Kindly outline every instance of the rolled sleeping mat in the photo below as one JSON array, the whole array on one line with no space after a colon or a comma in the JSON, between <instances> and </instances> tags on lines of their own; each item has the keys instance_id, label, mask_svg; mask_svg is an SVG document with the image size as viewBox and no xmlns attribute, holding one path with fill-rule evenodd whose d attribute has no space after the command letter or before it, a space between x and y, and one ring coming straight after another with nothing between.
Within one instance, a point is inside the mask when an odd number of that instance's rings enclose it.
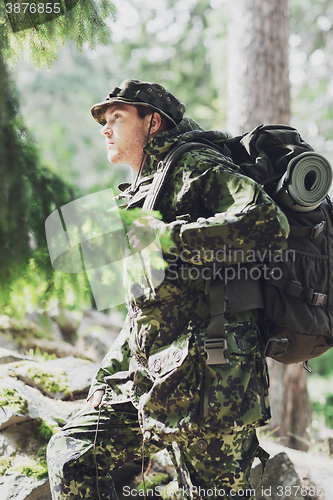
<instances>
[{"instance_id":1,"label":"rolled sleeping mat","mask_svg":"<svg viewBox=\"0 0 333 500\"><path fill-rule=\"evenodd\" d=\"M273 199L280 205L298 212L308 212L313 210L318 207L328 193L332 183L333 173L331 165L325 157L315 152L306 152L297 156L290 161L288 165L285 173L279 181L273 195Z\"/></svg>"}]
</instances>

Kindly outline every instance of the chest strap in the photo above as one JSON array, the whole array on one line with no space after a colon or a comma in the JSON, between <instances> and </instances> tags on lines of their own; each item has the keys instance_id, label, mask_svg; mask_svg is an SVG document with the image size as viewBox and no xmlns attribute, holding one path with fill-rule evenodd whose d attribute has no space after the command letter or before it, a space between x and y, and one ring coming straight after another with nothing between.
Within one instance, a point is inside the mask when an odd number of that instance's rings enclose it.
<instances>
[{"instance_id":1,"label":"chest strap","mask_svg":"<svg viewBox=\"0 0 333 500\"><path fill-rule=\"evenodd\" d=\"M167 154L165 158L159 162L158 167L143 205L143 210L147 211L154 210L155 208L163 186L165 184L166 178L172 167L179 158L181 156L187 151L200 148L211 149L215 150L218 154L223 154L221 148L213 145L207 141L207 142L202 139L201 142L197 140L192 142L186 142L184 141L179 144Z\"/></svg>"}]
</instances>

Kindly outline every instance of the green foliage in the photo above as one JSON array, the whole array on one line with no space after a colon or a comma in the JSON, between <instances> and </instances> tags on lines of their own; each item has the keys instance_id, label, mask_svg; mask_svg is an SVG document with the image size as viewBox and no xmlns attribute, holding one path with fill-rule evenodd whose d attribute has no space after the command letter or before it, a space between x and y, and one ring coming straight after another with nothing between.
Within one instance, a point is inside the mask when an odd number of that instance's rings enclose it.
<instances>
[{"instance_id":1,"label":"green foliage","mask_svg":"<svg viewBox=\"0 0 333 500\"><path fill-rule=\"evenodd\" d=\"M29 29L25 29L27 14L22 14L22 31L15 31L20 28L20 23L13 13L11 18L7 11L6 2L1 2L0 13L0 34L3 38L3 51L5 59L13 65L22 55L32 64L36 67L50 66L56 55L61 45L70 40L76 40L77 47L80 51L86 41L92 49L99 43L106 44L109 39L111 31L105 20L108 16L114 19L115 12L113 4L108 0L81 0L77 2L61 2L63 14L51 20L52 15ZM13 27L13 18L17 26ZM75 3L75 8L69 8ZM68 9L64 8L67 3Z\"/></svg>"},{"instance_id":2,"label":"green foliage","mask_svg":"<svg viewBox=\"0 0 333 500\"><path fill-rule=\"evenodd\" d=\"M220 40L226 32L225 8L221 8L221 3L215 8L210 0L191 0L184 2L169 0L148 3L143 0L128 0L123 8L129 10L132 18L136 20L135 27L129 23L122 33L121 41L116 48L116 53L120 61L121 74L126 70L125 77L157 82L165 86L186 104L188 114L204 127L208 128L221 121L219 96L224 95L225 73L225 55L221 50ZM211 70L217 61L218 57L219 75L216 80ZM121 8L118 16L121 22ZM220 78L224 72L224 79Z\"/></svg>"},{"instance_id":3,"label":"green foliage","mask_svg":"<svg viewBox=\"0 0 333 500\"><path fill-rule=\"evenodd\" d=\"M170 480L170 476L168 473L161 472L157 473L156 473L150 477L139 483L135 488L138 493L143 491L144 489L148 490L150 489L154 491L158 487L160 487L167 484Z\"/></svg>"},{"instance_id":4,"label":"green foliage","mask_svg":"<svg viewBox=\"0 0 333 500\"><path fill-rule=\"evenodd\" d=\"M17 310L21 308L20 300L36 305L45 306L52 296L58 296L60 300L66 300L66 286L74 287L79 278L72 276L58 276L52 268L48 253L44 228L45 220L56 208L71 201L74 197L74 190L56 174L41 166L33 139L23 123L19 110L19 104L14 85L9 76L0 54L0 155L1 159L0 174L0 278L1 282L0 301L4 312L10 312L14 303ZM78 291L81 286L75 286Z\"/></svg>"},{"instance_id":5,"label":"green foliage","mask_svg":"<svg viewBox=\"0 0 333 500\"><path fill-rule=\"evenodd\" d=\"M321 376L315 372L308 377L308 389L313 409L320 424L324 424L328 427L333 428L333 392L332 388L333 376L331 366L329 370L323 369ZM311 363L311 368L313 368L313 363Z\"/></svg>"},{"instance_id":6,"label":"green foliage","mask_svg":"<svg viewBox=\"0 0 333 500\"><path fill-rule=\"evenodd\" d=\"M333 428L333 391L332 387L333 377L333 349L331 349L319 357L314 359L309 362L309 365L313 373L309 376L309 390L314 412L322 419L327 427Z\"/></svg>"},{"instance_id":7,"label":"green foliage","mask_svg":"<svg viewBox=\"0 0 333 500\"><path fill-rule=\"evenodd\" d=\"M319 357L312 359L309 363L311 369L315 375L323 376L330 377L328 376L333 376L333 349L329 349L328 351Z\"/></svg>"},{"instance_id":8,"label":"green foliage","mask_svg":"<svg viewBox=\"0 0 333 500\"><path fill-rule=\"evenodd\" d=\"M48 473L47 468L46 459L33 460L27 457L21 461L22 462L12 468L13 472L20 473L29 477L33 477L38 480L46 478Z\"/></svg>"},{"instance_id":9,"label":"green foliage","mask_svg":"<svg viewBox=\"0 0 333 500\"><path fill-rule=\"evenodd\" d=\"M325 426L329 427L329 428L333 429L333 394L327 394L325 397L324 401L322 401L316 400L312 401L313 409L316 414L323 417L324 422Z\"/></svg>"},{"instance_id":10,"label":"green foliage","mask_svg":"<svg viewBox=\"0 0 333 500\"><path fill-rule=\"evenodd\" d=\"M0 457L0 476L4 475L5 471L11 466L12 462L11 458L9 457Z\"/></svg>"},{"instance_id":11,"label":"green foliage","mask_svg":"<svg viewBox=\"0 0 333 500\"><path fill-rule=\"evenodd\" d=\"M22 415L28 415L28 405L27 400L23 398L17 390L11 387L2 386L0 390L0 407L9 407L12 411Z\"/></svg>"},{"instance_id":12,"label":"green foliage","mask_svg":"<svg viewBox=\"0 0 333 500\"><path fill-rule=\"evenodd\" d=\"M111 89L127 78L137 78L161 83L186 103L187 113L205 127L224 127L225 117L226 59L226 29L227 23L226 8L221 2L205 0L182 2L163 0L157 4L143 0L122 0L117 4L119 22L115 23L110 45L104 47L98 46L94 52L85 48L81 53L76 50L74 42L66 44L61 50L51 70L36 71L24 63L19 63L13 73L22 97L27 96L22 102L22 111L27 125L38 141L44 164L67 181L79 188L82 194L112 187L117 192L116 187L120 182L129 180L130 171L128 167L113 165L107 162L104 138L100 134L101 127L91 118L90 109L93 104L105 99Z\"/></svg>"},{"instance_id":13,"label":"green foliage","mask_svg":"<svg viewBox=\"0 0 333 500\"><path fill-rule=\"evenodd\" d=\"M69 387L68 380L65 372L55 371L50 371L49 369L47 373L41 364L37 363L25 361L24 364L27 365L26 376L32 380L41 390L49 394L61 392L68 393ZM15 365L19 367L19 364Z\"/></svg>"},{"instance_id":14,"label":"green foliage","mask_svg":"<svg viewBox=\"0 0 333 500\"><path fill-rule=\"evenodd\" d=\"M329 159L333 163L333 151L332 106L333 102L332 81L333 62L331 57L333 46L333 8L331 0L290 0L291 24L290 51L292 113L292 125L299 129L301 133L314 148Z\"/></svg>"},{"instance_id":15,"label":"green foliage","mask_svg":"<svg viewBox=\"0 0 333 500\"><path fill-rule=\"evenodd\" d=\"M34 438L42 444L46 445L54 434L59 431L59 426L53 422L40 419L35 419L34 423L36 427ZM44 457L45 450L42 447L38 455L40 457Z\"/></svg>"},{"instance_id":16,"label":"green foliage","mask_svg":"<svg viewBox=\"0 0 333 500\"><path fill-rule=\"evenodd\" d=\"M34 349L31 348L27 351L25 353L26 356L32 357L36 359L36 360L40 362L44 362L52 360L57 359L56 355L54 354L50 354L46 352L41 352L40 348L38 347Z\"/></svg>"}]
</instances>

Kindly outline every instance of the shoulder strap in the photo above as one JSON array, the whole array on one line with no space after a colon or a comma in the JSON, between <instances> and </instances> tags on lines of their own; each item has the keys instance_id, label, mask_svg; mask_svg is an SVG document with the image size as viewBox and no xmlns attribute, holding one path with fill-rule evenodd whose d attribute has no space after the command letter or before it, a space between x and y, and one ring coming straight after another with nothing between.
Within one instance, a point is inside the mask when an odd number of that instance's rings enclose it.
<instances>
[{"instance_id":1,"label":"shoulder strap","mask_svg":"<svg viewBox=\"0 0 333 500\"><path fill-rule=\"evenodd\" d=\"M200 148L211 149L220 154L224 154L222 149L203 139L194 141L181 142L174 147L158 165L157 171L154 175L153 181L143 204L143 210L148 211L153 210L156 206L159 197L163 186L166 180L168 174L175 163L183 154L189 150Z\"/></svg>"}]
</instances>

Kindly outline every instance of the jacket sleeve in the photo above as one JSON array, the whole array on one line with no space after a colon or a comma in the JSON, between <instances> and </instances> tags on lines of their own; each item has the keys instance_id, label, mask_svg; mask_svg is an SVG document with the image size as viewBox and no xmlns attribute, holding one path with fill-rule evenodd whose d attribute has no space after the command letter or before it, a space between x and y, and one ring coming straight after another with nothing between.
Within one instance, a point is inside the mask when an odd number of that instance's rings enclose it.
<instances>
[{"instance_id":1,"label":"jacket sleeve","mask_svg":"<svg viewBox=\"0 0 333 500\"><path fill-rule=\"evenodd\" d=\"M106 390L106 384L103 378L108 375L112 375L120 371L127 371L129 368L129 363L130 359L128 342L130 329L130 324L128 316L121 331L104 358L92 382L87 399L88 399L98 390Z\"/></svg>"},{"instance_id":2,"label":"jacket sleeve","mask_svg":"<svg viewBox=\"0 0 333 500\"><path fill-rule=\"evenodd\" d=\"M272 254L281 252L287 245L286 239L289 233L289 225L285 215L267 194L262 187L253 180L228 167L228 162L224 165L217 165L215 156L215 165L211 166L206 159L202 160L202 155L197 152L197 161L190 174L186 177L186 190L183 183L179 183L177 196L179 200L184 195L188 199L195 199L198 208L196 212L214 215L206 217L199 217L195 220L188 221L179 216L179 220L169 224L170 231L179 253L184 252L189 256L194 252L198 255L209 249L220 249L218 261L221 261L221 252L225 252L223 263L232 264L247 262L250 252L253 260L261 261L265 251ZM181 164L186 165L186 157ZM177 166L181 173L182 165ZM193 152L189 160L193 161Z\"/></svg>"}]
</instances>

